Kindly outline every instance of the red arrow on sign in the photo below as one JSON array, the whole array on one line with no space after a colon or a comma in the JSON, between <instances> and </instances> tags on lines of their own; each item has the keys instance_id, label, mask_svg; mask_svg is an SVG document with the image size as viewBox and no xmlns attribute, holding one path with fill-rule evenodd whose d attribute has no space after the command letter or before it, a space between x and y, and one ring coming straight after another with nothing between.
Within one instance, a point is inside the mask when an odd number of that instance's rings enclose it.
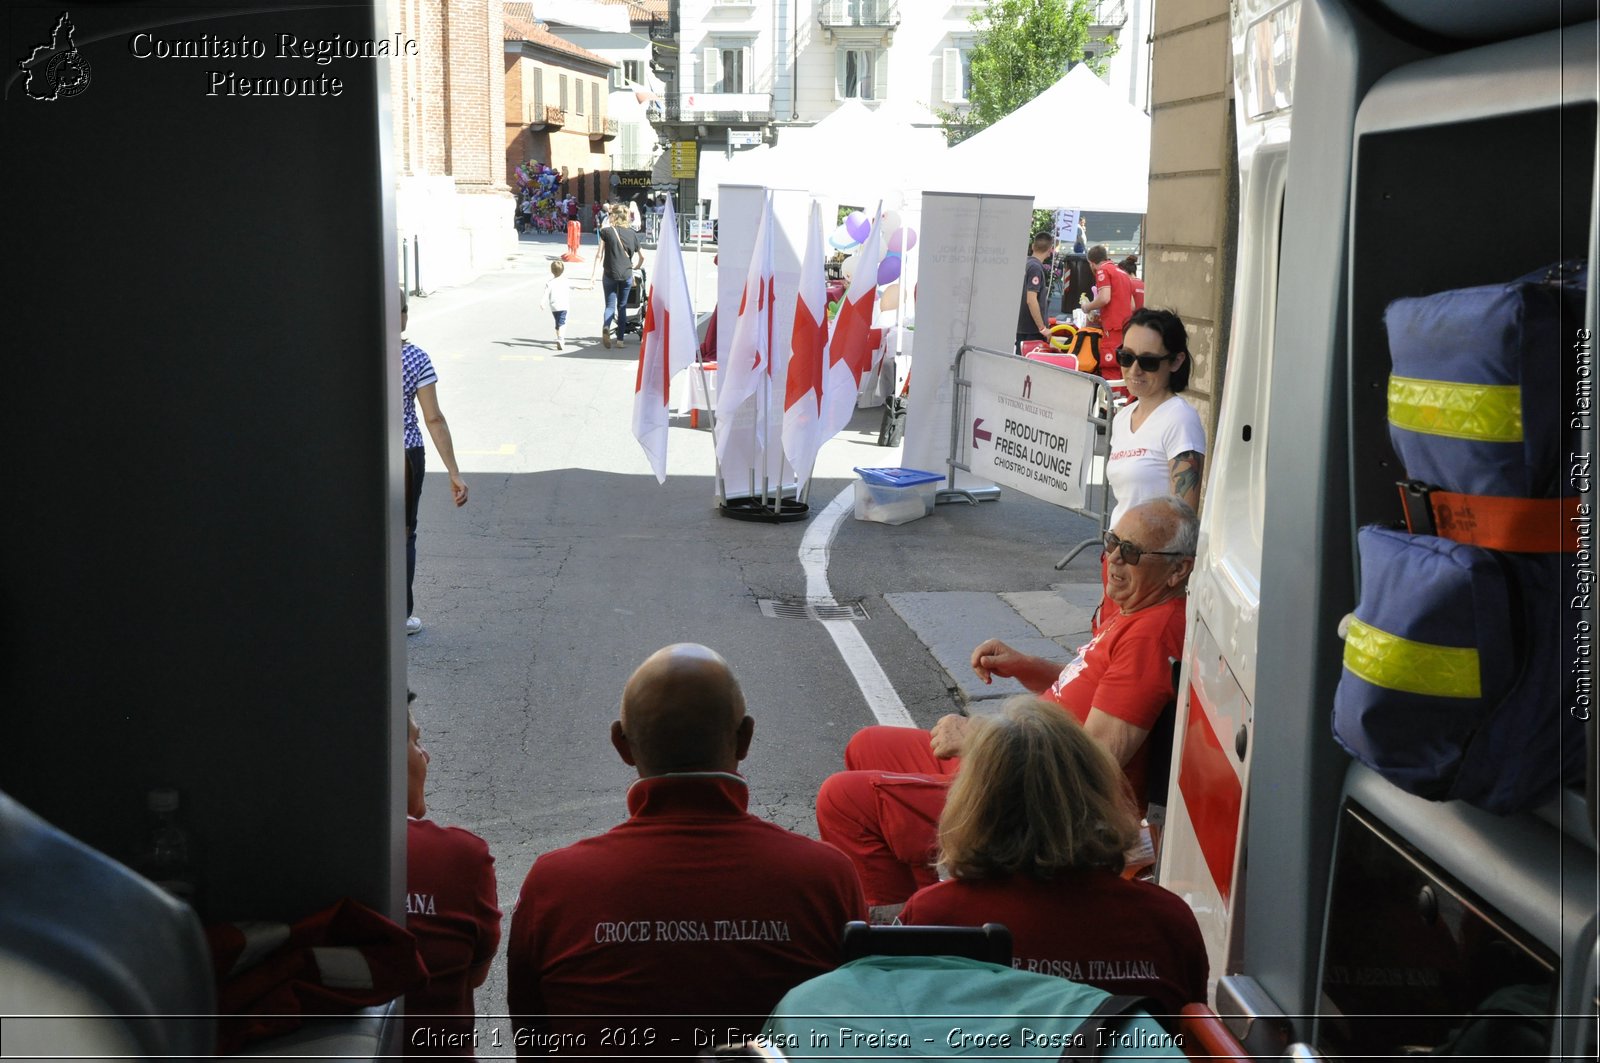
<instances>
[{"instance_id":1,"label":"red arrow on sign","mask_svg":"<svg viewBox=\"0 0 1600 1063\"><path fill-rule=\"evenodd\" d=\"M992 440L992 432L981 430L979 426L983 423L983 418L976 418L973 424L973 441L972 445L975 450L980 439L986 441Z\"/></svg>"}]
</instances>

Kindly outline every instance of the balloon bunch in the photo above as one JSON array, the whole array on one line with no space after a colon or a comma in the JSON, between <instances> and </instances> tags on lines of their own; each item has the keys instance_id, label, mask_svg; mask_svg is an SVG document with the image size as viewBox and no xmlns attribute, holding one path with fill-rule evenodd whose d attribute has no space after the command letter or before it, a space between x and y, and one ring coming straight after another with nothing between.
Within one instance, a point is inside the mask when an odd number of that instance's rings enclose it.
<instances>
[{"instance_id":1,"label":"balloon bunch","mask_svg":"<svg viewBox=\"0 0 1600 1063\"><path fill-rule=\"evenodd\" d=\"M876 267L876 281L879 286L889 285L900 277L903 269L902 256L916 246L917 235L915 230L902 224L902 219L896 210L884 211L880 219L880 229L888 236L880 245L882 256ZM851 251L842 267L846 276L852 276L860 263L862 245L872 231L870 214L860 210L849 213L829 238L830 245L841 252Z\"/></svg>"},{"instance_id":2,"label":"balloon bunch","mask_svg":"<svg viewBox=\"0 0 1600 1063\"><path fill-rule=\"evenodd\" d=\"M562 216L562 201L559 195L560 175L555 169L536 160L530 160L514 169L514 176L518 186L519 198L531 200L532 204L528 217L530 224L540 232L559 231L565 227Z\"/></svg>"}]
</instances>

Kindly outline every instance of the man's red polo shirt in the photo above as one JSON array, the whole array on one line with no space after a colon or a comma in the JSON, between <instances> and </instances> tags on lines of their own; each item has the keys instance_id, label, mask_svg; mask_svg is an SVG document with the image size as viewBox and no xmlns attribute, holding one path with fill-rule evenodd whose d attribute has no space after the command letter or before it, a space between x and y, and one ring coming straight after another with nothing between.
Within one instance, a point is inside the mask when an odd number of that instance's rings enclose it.
<instances>
[{"instance_id":1,"label":"man's red polo shirt","mask_svg":"<svg viewBox=\"0 0 1600 1063\"><path fill-rule=\"evenodd\" d=\"M689 773L642 779L628 790L629 819L608 832L539 857L527 875L512 922L508 950L508 1005L524 1057L557 1048L561 1054L693 1055L708 1044L727 1041L730 1029L753 1035L782 995L800 982L838 966L844 923L867 915L854 866L841 852L746 813L747 786L737 774Z\"/></svg>"}]
</instances>

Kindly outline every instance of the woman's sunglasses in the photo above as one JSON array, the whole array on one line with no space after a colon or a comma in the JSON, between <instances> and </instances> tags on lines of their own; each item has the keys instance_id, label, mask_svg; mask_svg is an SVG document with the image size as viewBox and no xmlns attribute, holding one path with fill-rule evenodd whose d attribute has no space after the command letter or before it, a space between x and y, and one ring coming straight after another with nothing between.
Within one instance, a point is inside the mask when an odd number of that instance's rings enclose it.
<instances>
[{"instance_id":1,"label":"woman's sunglasses","mask_svg":"<svg viewBox=\"0 0 1600 1063\"><path fill-rule=\"evenodd\" d=\"M1137 362L1141 370L1148 372L1155 372L1161 367L1162 363L1174 358L1174 354L1155 355L1132 352L1123 347L1118 347L1115 352L1115 358L1120 367L1127 368Z\"/></svg>"}]
</instances>

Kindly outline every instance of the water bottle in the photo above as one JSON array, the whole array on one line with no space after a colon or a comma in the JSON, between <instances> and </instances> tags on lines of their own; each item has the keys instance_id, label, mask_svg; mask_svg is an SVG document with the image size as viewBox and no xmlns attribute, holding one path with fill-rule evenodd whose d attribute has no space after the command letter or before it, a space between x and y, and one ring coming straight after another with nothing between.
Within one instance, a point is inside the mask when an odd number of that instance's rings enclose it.
<instances>
[{"instance_id":1,"label":"water bottle","mask_svg":"<svg viewBox=\"0 0 1600 1063\"><path fill-rule=\"evenodd\" d=\"M150 816L150 827L136 867L144 876L174 896L194 907L198 905L198 883L194 847L189 833L179 817L179 793L173 788L154 788L147 793L147 805Z\"/></svg>"}]
</instances>

